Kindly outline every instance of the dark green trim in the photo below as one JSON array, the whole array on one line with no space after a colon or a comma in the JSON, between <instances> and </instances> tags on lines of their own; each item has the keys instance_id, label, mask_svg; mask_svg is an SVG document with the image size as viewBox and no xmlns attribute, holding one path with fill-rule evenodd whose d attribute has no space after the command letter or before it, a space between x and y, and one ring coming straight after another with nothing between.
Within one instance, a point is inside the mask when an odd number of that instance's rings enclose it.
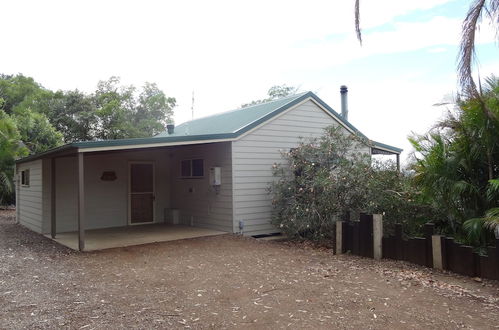
<instances>
[{"instance_id":1,"label":"dark green trim","mask_svg":"<svg viewBox=\"0 0 499 330\"><path fill-rule=\"evenodd\" d=\"M373 145L374 148L379 147L379 148L383 148L395 152L393 153L399 154L404 150L393 146L392 146L382 143L374 141L372 141Z\"/></svg>"},{"instance_id":2,"label":"dark green trim","mask_svg":"<svg viewBox=\"0 0 499 330\"><path fill-rule=\"evenodd\" d=\"M76 148L72 145L74 144L67 144L62 146L51 149L41 153L35 154L16 160L17 165L18 164L23 163L35 160L42 158L46 156L51 156L58 153L68 150L74 149L76 152Z\"/></svg>"},{"instance_id":3,"label":"dark green trim","mask_svg":"<svg viewBox=\"0 0 499 330\"><path fill-rule=\"evenodd\" d=\"M138 138L130 139L105 140L101 141L92 141L78 142L71 144L74 146L81 149L89 148L93 148L115 146L126 146L130 145L151 144L151 145L158 144L176 142L191 142L207 140L230 139L237 137L237 134L231 133L226 134L218 134L196 135L177 136L167 137Z\"/></svg>"}]
</instances>

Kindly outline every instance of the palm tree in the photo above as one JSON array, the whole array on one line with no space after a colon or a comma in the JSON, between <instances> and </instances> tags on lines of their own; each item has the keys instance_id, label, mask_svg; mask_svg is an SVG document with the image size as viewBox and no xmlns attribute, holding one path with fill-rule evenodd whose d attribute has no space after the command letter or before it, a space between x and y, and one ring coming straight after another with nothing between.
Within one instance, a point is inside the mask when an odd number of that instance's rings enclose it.
<instances>
[{"instance_id":1,"label":"palm tree","mask_svg":"<svg viewBox=\"0 0 499 330\"><path fill-rule=\"evenodd\" d=\"M460 49L458 57L458 65L457 69L459 78L459 83L463 93L471 97L480 99L480 95L472 75L472 67L476 58L475 47L475 43L476 31L479 27L483 16L487 16L494 25L499 26L499 0L472 0L471 5L463 22ZM358 40L362 45L362 35L360 25L360 7L359 0L355 0L355 27ZM483 109L486 115L492 118L494 115L486 105ZM496 35L499 42L499 32Z\"/></svg>"},{"instance_id":2,"label":"palm tree","mask_svg":"<svg viewBox=\"0 0 499 330\"><path fill-rule=\"evenodd\" d=\"M462 223L464 231L469 235L469 241L482 245L486 243L489 234L483 229L495 229L499 223L499 144L499 120L488 117L483 110L484 105L488 107L495 117L499 119L499 78L491 77L486 80L480 100L472 97L457 101L454 113L449 112L447 118L437 124L430 134L412 137L411 141L416 151L413 168L415 172L415 182L425 196L446 213L452 232L460 233Z\"/></svg>"},{"instance_id":3,"label":"palm tree","mask_svg":"<svg viewBox=\"0 0 499 330\"><path fill-rule=\"evenodd\" d=\"M20 138L14 121L2 110L0 110L0 206L8 205L13 202L14 196L14 184L13 180L14 172L14 164L16 158L26 154L26 148L19 144Z\"/></svg>"}]
</instances>

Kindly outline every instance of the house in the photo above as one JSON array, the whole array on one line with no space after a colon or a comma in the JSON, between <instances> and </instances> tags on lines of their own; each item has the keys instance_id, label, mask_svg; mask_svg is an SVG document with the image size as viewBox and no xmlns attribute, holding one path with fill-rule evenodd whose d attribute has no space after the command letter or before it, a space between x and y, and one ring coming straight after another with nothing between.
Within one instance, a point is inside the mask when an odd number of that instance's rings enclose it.
<instances>
[{"instance_id":1,"label":"house","mask_svg":"<svg viewBox=\"0 0 499 330\"><path fill-rule=\"evenodd\" d=\"M112 140L71 143L48 151L18 160L16 166L17 180L17 221L33 231L55 238L71 232L79 250L85 249L85 235L98 229L109 228L101 238L119 235L119 229L148 224L165 224L209 229L218 232L258 235L278 232L270 223L272 206L267 187L272 180L272 164L281 162L281 152L295 147L301 138L321 136L324 128L331 125L339 125L350 133L362 134L347 121L346 88L342 89L342 116L336 112L311 91L248 107L189 121L176 127L168 124L167 131L151 138ZM402 150L382 143L373 142L372 146L366 148L365 152L391 154L398 158Z\"/></svg>"}]
</instances>

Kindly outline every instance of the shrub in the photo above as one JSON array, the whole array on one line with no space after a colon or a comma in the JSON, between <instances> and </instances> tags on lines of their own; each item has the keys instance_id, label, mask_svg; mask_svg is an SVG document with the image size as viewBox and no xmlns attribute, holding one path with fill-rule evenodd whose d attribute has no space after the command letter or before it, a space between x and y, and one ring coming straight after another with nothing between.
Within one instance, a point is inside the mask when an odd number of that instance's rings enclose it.
<instances>
[{"instance_id":1,"label":"shrub","mask_svg":"<svg viewBox=\"0 0 499 330\"><path fill-rule=\"evenodd\" d=\"M282 154L286 165L274 165L275 180L270 188L273 198L274 213L272 218L273 224L277 226L290 238L327 242L333 239L335 222L350 214L354 219L360 212L384 214L384 224L388 231L392 229L394 223L398 222L411 225L405 226L412 235L418 233L420 224L430 221L436 213L423 202L410 184L410 176L399 172L393 163L372 163L370 154L369 141L361 137L347 133L340 128L328 127L322 137L301 142L298 147Z\"/></svg>"}]
</instances>

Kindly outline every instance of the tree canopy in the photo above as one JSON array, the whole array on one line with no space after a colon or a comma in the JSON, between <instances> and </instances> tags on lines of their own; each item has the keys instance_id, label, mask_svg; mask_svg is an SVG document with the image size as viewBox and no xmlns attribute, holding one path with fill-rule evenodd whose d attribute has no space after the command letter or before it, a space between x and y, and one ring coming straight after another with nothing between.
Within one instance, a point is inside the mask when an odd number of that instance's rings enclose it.
<instances>
[{"instance_id":1,"label":"tree canopy","mask_svg":"<svg viewBox=\"0 0 499 330\"><path fill-rule=\"evenodd\" d=\"M255 100L241 105L242 108L263 103L274 100L280 98L295 94L298 92L298 87L288 86L285 84L281 85L275 85L270 88L267 93L267 97L262 99Z\"/></svg>"}]
</instances>

